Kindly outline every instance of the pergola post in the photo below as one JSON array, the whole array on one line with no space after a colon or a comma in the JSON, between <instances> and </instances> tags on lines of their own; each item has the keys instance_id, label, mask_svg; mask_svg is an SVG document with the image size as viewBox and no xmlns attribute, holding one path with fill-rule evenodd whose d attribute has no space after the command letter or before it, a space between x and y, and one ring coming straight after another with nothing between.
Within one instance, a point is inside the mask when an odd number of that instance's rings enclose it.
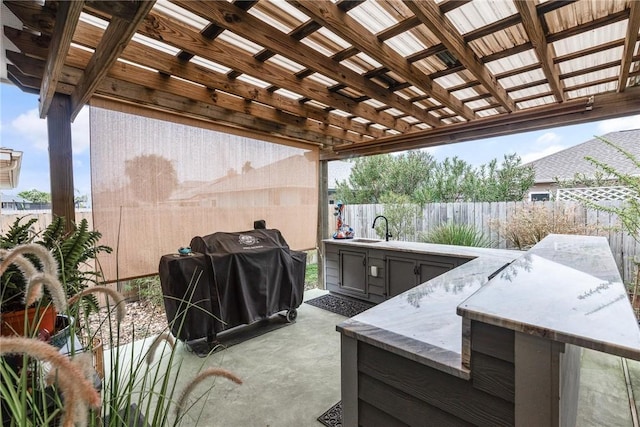
<instances>
[{"instance_id":1,"label":"pergola post","mask_svg":"<svg viewBox=\"0 0 640 427\"><path fill-rule=\"evenodd\" d=\"M53 216L61 216L66 219L67 229L70 229L71 225L75 220L74 188L73 177L72 148L71 119L71 98L66 95L55 93L47 117L49 156L51 189L52 211Z\"/></svg>"},{"instance_id":2,"label":"pergola post","mask_svg":"<svg viewBox=\"0 0 640 427\"><path fill-rule=\"evenodd\" d=\"M324 266L324 255L322 243L322 240L328 237L328 218L329 210L328 206L329 202L328 193L328 161L322 159L319 163L318 179L319 181L318 190L319 188L318 199L318 216L317 239L317 256L318 278L319 284L321 289L325 289Z\"/></svg>"}]
</instances>

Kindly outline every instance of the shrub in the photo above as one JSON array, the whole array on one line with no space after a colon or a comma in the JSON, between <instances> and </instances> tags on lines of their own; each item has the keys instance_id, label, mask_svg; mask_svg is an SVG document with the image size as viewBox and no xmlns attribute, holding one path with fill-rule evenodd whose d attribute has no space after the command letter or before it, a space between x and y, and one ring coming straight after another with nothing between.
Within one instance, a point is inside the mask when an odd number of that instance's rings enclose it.
<instances>
[{"instance_id":1,"label":"shrub","mask_svg":"<svg viewBox=\"0 0 640 427\"><path fill-rule=\"evenodd\" d=\"M415 235L416 229L415 223L418 205L412 204L408 196L404 195L386 194L382 199L384 214L388 220L388 228L394 240L412 240ZM379 221L375 228L376 234L384 239L385 237L385 226L384 221Z\"/></svg>"},{"instance_id":2,"label":"shrub","mask_svg":"<svg viewBox=\"0 0 640 427\"><path fill-rule=\"evenodd\" d=\"M589 235L598 234L598 227L587 225L584 219L579 217L574 207L567 208L560 204L555 205L564 209L547 209L544 203L537 203L533 202L515 213L507 223L502 223L498 220L492 221L491 226L497 229L507 240L510 245L520 250L529 249L549 234L576 234Z\"/></svg>"},{"instance_id":3,"label":"shrub","mask_svg":"<svg viewBox=\"0 0 640 427\"><path fill-rule=\"evenodd\" d=\"M493 247L491 240L473 226L465 224L446 223L441 225L426 233L421 233L418 240L422 242L463 246L482 247Z\"/></svg>"},{"instance_id":4,"label":"shrub","mask_svg":"<svg viewBox=\"0 0 640 427\"><path fill-rule=\"evenodd\" d=\"M160 308L164 309L164 303L163 294L160 282L160 279L158 275L145 277L131 280L125 284L124 291L136 291L140 299L141 299L150 303L156 308Z\"/></svg>"}]
</instances>

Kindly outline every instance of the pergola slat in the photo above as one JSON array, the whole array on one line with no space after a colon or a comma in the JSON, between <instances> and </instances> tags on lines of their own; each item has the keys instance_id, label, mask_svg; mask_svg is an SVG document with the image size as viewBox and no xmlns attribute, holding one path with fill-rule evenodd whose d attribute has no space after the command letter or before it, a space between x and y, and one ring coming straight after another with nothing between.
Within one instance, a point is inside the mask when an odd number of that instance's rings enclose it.
<instances>
[{"instance_id":1,"label":"pergola slat","mask_svg":"<svg viewBox=\"0 0 640 427\"><path fill-rule=\"evenodd\" d=\"M347 67L331 60L302 43L268 26L249 14L226 2L202 2L176 1L180 6L237 34L294 61L355 89L394 108L406 111L413 116L427 123L433 119L411 103L387 91L383 88L358 74Z\"/></svg>"},{"instance_id":2,"label":"pergola slat","mask_svg":"<svg viewBox=\"0 0 640 427\"><path fill-rule=\"evenodd\" d=\"M431 78L419 71L391 48L387 45L378 41L371 33L354 19L342 12L329 1L320 2L316 0L291 1L291 3L335 33L378 61L388 69L397 73L417 87L428 93L435 99L450 106L455 111L469 120L473 119L473 113L456 98L448 93ZM435 127L439 125L436 120L430 120L429 124Z\"/></svg>"},{"instance_id":3,"label":"pergola slat","mask_svg":"<svg viewBox=\"0 0 640 427\"><path fill-rule=\"evenodd\" d=\"M618 92L622 92L625 90L631 66L633 62L632 58L635 50L636 41L638 37L638 32L640 29L640 6L637 1L633 1L630 5L629 24L628 22L627 31L624 44L624 51L622 57L620 75L618 81Z\"/></svg>"},{"instance_id":4,"label":"pergola slat","mask_svg":"<svg viewBox=\"0 0 640 427\"><path fill-rule=\"evenodd\" d=\"M407 6L442 42L447 48L476 78L493 96L497 100L509 111L515 111L516 107L513 101L502 87L481 62L473 51L464 41L447 18L433 2L424 2L404 1Z\"/></svg>"},{"instance_id":5,"label":"pergola slat","mask_svg":"<svg viewBox=\"0 0 640 427\"><path fill-rule=\"evenodd\" d=\"M74 119L85 104L90 98L95 88L103 77L114 63L131 38L133 37L140 22L144 19L155 3L155 0L151 1L137 2L137 7L133 15L126 18L114 17L104 33L94 53L86 67L83 75L74 92L71 96L71 119Z\"/></svg>"},{"instance_id":6,"label":"pergola slat","mask_svg":"<svg viewBox=\"0 0 640 427\"><path fill-rule=\"evenodd\" d=\"M75 1L71 2L63 2L59 3L52 38L49 49L46 66L46 72L42 80L40 91L39 113L41 118L46 117L54 95L57 82L73 37L73 33L83 8L83 1Z\"/></svg>"},{"instance_id":7,"label":"pergola slat","mask_svg":"<svg viewBox=\"0 0 640 427\"><path fill-rule=\"evenodd\" d=\"M533 47L540 62L541 67L554 94L558 102L564 102L564 94L562 90L562 83L559 77L560 72L557 64L554 64L553 60L555 53L552 45L547 43L545 34L533 3L525 0L515 0L514 3L516 8L522 17L522 23L528 36L532 43Z\"/></svg>"}]
</instances>

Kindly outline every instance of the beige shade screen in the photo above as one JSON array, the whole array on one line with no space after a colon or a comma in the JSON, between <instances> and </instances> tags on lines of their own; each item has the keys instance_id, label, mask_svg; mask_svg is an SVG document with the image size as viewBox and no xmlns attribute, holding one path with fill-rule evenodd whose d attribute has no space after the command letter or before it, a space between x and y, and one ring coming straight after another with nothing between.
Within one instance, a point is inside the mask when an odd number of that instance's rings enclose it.
<instances>
[{"instance_id":1,"label":"beige shade screen","mask_svg":"<svg viewBox=\"0 0 640 427\"><path fill-rule=\"evenodd\" d=\"M252 229L254 220L265 220L268 228L280 229L290 248L300 250L314 248L316 244L318 190L318 151L294 147L138 115L91 106L91 163L94 228L104 234L100 242L115 249L111 255L101 256L99 260L107 281L120 280L157 273L162 254L175 253L179 247L188 246L192 238L220 231L242 231Z\"/></svg>"}]
</instances>

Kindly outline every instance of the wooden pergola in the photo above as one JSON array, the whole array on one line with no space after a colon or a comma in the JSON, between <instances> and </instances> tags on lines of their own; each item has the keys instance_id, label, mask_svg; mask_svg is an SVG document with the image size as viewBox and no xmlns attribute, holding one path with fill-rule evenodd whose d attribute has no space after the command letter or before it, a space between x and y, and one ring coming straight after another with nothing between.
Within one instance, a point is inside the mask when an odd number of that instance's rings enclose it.
<instances>
[{"instance_id":1,"label":"wooden pergola","mask_svg":"<svg viewBox=\"0 0 640 427\"><path fill-rule=\"evenodd\" d=\"M413 149L640 113L640 2L628 0L590 1L540 0L483 2L466 0L420 1L385 0L194 1L48 1L3 1L3 6L22 22L22 28L3 27L4 36L15 46L4 51L8 79L24 91L39 93L40 116L48 119L53 213L74 219L70 124L83 106L94 99L103 98L163 111L264 140L318 148L321 160L321 194L326 194L326 163L330 160Z\"/></svg>"}]
</instances>

